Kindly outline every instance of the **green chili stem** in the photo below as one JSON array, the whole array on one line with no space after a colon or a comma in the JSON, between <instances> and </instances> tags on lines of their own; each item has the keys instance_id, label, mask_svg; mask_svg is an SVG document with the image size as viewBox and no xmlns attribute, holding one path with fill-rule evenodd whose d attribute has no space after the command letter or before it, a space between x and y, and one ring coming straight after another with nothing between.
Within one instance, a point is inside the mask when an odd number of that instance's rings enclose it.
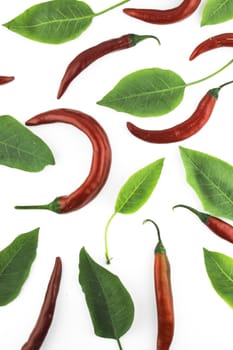
<instances>
[{"instance_id":1,"label":"green chili stem","mask_svg":"<svg viewBox=\"0 0 233 350\"><path fill-rule=\"evenodd\" d=\"M108 8L97 13L95 13L95 16L98 16L103 14L116 8L130 1L131 0L124 0Z\"/></svg>"},{"instance_id":2,"label":"green chili stem","mask_svg":"<svg viewBox=\"0 0 233 350\"><path fill-rule=\"evenodd\" d=\"M213 73L201 79L191 82L186 84L186 86L189 86L197 84L209 79L210 78L211 78L216 75L222 71L226 68L233 63L233 59L231 60L225 65L221 68Z\"/></svg>"},{"instance_id":3,"label":"green chili stem","mask_svg":"<svg viewBox=\"0 0 233 350\"><path fill-rule=\"evenodd\" d=\"M108 229L110 224L112 220L116 214L116 212L114 212L111 216L107 222L105 230L104 238L105 248L105 253L106 263L109 264L111 259L109 255L108 242Z\"/></svg>"}]
</instances>

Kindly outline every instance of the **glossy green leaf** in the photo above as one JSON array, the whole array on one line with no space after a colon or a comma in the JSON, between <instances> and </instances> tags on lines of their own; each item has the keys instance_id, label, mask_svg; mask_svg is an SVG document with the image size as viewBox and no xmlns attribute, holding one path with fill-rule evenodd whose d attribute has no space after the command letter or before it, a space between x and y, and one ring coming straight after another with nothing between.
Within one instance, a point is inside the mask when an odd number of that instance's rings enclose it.
<instances>
[{"instance_id":1,"label":"glossy green leaf","mask_svg":"<svg viewBox=\"0 0 233 350\"><path fill-rule=\"evenodd\" d=\"M143 206L148 199L152 193L160 177L164 161L164 157L150 164L139 170L131 176L129 178L120 190L116 200L115 207L115 212L125 214L130 214L135 212Z\"/></svg>"},{"instance_id":2,"label":"glossy green leaf","mask_svg":"<svg viewBox=\"0 0 233 350\"><path fill-rule=\"evenodd\" d=\"M170 112L179 105L183 98L184 92L186 85L183 79L176 73L170 70L165 70L158 68L151 68L137 71L130 74L121 79L113 89L97 103L100 105L106 106L120 112L124 112L141 117L160 116Z\"/></svg>"},{"instance_id":3,"label":"glossy green leaf","mask_svg":"<svg viewBox=\"0 0 233 350\"><path fill-rule=\"evenodd\" d=\"M0 306L6 305L16 298L20 292L21 289L29 274L31 266L36 256L39 229L38 228L30 232L19 235L12 243L0 252Z\"/></svg>"},{"instance_id":4,"label":"glossy green leaf","mask_svg":"<svg viewBox=\"0 0 233 350\"><path fill-rule=\"evenodd\" d=\"M75 0L53 0L41 3L40 3L31 7L4 25L6 27L10 30L30 39L44 43L55 44L60 44L78 37L91 23L94 16L92 9L84 2Z\"/></svg>"},{"instance_id":5,"label":"glossy green leaf","mask_svg":"<svg viewBox=\"0 0 233 350\"><path fill-rule=\"evenodd\" d=\"M89 255L83 247L80 252L79 263L79 267L80 271L79 276L79 281L86 298L86 300L94 328L95 334L100 337L116 339L119 344L119 340L130 328L134 318L134 306L130 295L118 277L107 270L95 262Z\"/></svg>"},{"instance_id":6,"label":"glossy green leaf","mask_svg":"<svg viewBox=\"0 0 233 350\"><path fill-rule=\"evenodd\" d=\"M233 260L232 258L221 253L208 251L207 249L204 249L204 259L207 273L214 289L219 295L229 306L233 308Z\"/></svg>"},{"instance_id":7,"label":"glossy green leaf","mask_svg":"<svg viewBox=\"0 0 233 350\"><path fill-rule=\"evenodd\" d=\"M180 147L180 152L183 162L185 168L187 181L196 193L201 201L204 208L213 215L227 218L233 220L233 166L220 159L204 153L186 148Z\"/></svg>"},{"instance_id":8,"label":"glossy green leaf","mask_svg":"<svg viewBox=\"0 0 233 350\"><path fill-rule=\"evenodd\" d=\"M0 164L19 169L32 172L36 172L41 170L47 165L55 163L54 158L52 153L48 147L39 137L35 135L27 128L11 116L5 115L0 117Z\"/></svg>"},{"instance_id":9,"label":"glossy green leaf","mask_svg":"<svg viewBox=\"0 0 233 350\"><path fill-rule=\"evenodd\" d=\"M212 25L222 23L227 21L233 19L233 0L224 0L226 1L218 0L207 0L204 7L202 14L201 23L202 26L207 25Z\"/></svg>"}]
</instances>

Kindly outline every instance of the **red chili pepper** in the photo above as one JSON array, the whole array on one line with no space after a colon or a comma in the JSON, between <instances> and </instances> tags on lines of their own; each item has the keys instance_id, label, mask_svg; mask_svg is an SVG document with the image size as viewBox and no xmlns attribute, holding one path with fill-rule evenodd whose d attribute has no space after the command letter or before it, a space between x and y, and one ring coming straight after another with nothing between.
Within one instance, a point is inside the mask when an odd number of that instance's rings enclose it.
<instances>
[{"instance_id":1,"label":"red chili pepper","mask_svg":"<svg viewBox=\"0 0 233 350\"><path fill-rule=\"evenodd\" d=\"M53 319L56 303L57 297L59 290L61 278L62 268L62 264L61 259L57 256L55 263L49 282L47 289L42 307L38 318L34 328L32 332L29 337L28 341L24 344L21 350L39 350L47 334Z\"/></svg>"},{"instance_id":2,"label":"red chili pepper","mask_svg":"<svg viewBox=\"0 0 233 350\"><path fill-rule=\"evenodd\" d=\"M213 36L202 42L194 49L189 58L191 60L192 60L201 54L210 50L222 47L233 47L233 33L224 33L219 35Z\"/></svg>"},{"instance_id":3,"label":"red chili pepper","mask_svg":"<svg viewBox=\"0 0 233 350\"><path fill-rule=\"evenodd\" d=\"M60 85L59 90L57 96L58 100L62 96L72 81L76 77L88 66L99 58L114 51L125 49L129 48L134 46L141 41L148 38L155 38L159 43L159 39L157 37L150 35L144 35L128 34L120 37L109 40L99 43L99 44L84 51L75 57L68 66L62 79Z\"/></svg>"},{"instance_id":4,"label":"red chili pepper","mask_svg":"<svg viewBox=\"0 0 233 350\"><path fill-rule=\"evenodd\" d=\"M217 100L219 92L221 88L233 82L233 81L223 84L217 88L214 88L208 91L201 100L193 114L185 121L170 128L162 130L147 130L139 128L133 124L127 121L127 127L130 132L135 136L147 142L154 143L171 143L181 141L190 137L195 134L206 124L209 119L211 115Z\"/></svg>"},{"instance_id":5,"label":"red chili pepper","mask_svg":"<svg viewBox=\"0 0 233 350\"><path fill-rule=\"evenodd\" d=\"M197 8L202 0L183 0L183 2L177 7L170 9L165 10L151 9L145 9L127 8L123 9L123 12L132 17L136 18L140 20L154 24L171 24L182 20L186 18L192 14Z\"/></svg>"},{"instance_id":6,"label":"red chili pepper","mask_svg":"<svg viewBox=\"0 0 233 350\"><path fill-rule=\"evenodd\" d=\"M214 216L212 216L206 213L201 212L189 206L183 205L180 204L173 207L173 208L182 207L187 209L196 214L199 219L213 232L220 237L232 243L233 243L233 226L218 218Z\"/></svg>"},{"instance_id":7,"label":"red chili pepper","mask_svg":"<svg viewBox=\"0 0 233 350\"><path fill-rule=\"evenodd\" d=\"M14 80L15 78L12 76L0 76L0 85L6 84Z\"/></svg>"},{"instance_id":8,"label":"red chili pepper","mask_svg":"<svg viewBox=\"0 0 233 350\"><path fill-rule=\"evenodd\" d=\"M79 111L68 109L55 109L37 115L26 122L26 125L37 125L58 122L68 123L78 128L85 133L92 143L93 153L92 161L90 171L86 179L80 187L69 195L57 197L50 204L44 205L20 206L14 207L17 209L47 209L59 213L67 213L79 209L87 204L96 197L106 182L110 170L111 162L111 147L106 133L100 124L92 117Z\"/></svg>"},{"instance_id":9,"label":"red chili pepper","mask_svg":"<svg viewBox=\"0 0 233 350\"><path fill-rule=\"evenodd\" d=\"M170 270L170 264L163 244L161 240L159 228L155 222L149 219L148 219L143 222L150 222L154 224L156 228L158 234L159 242L155 248L154 263L154 282L156 299L158 320L157 350L169 350L173 338L174 332L174 316L173 299L171 283Z\"/></svg>"}]
</instances>

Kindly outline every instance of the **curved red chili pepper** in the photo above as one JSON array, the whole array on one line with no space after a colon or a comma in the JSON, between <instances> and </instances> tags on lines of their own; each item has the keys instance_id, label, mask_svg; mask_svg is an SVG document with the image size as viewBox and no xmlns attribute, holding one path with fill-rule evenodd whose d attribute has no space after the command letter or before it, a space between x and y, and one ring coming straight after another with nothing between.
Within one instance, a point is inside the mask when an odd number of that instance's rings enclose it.
<instances>
[{"instance_id":1,"label":"curved red chili pepper","mask_svg":"<svg viewBox=\"0 0 233 350\"><path fill-rule=\"evenodd\" d=\"M17 209L47 209L59 213L67 213L79 209L87 204L96 197L104 185L108 177L111 164L111 147L106 133L100 124L92 117L77 110L65 109L55 109L38 115L30 119L26 123L26 125L37 125L58 122L68 123L78 128L85 133L92 143L93 153L92 161L90 171L86 179L80 187L69 195L57 197L56 199L49 204L45 205L19 206L14 207Z\"/></svg>"},{"instance_id":2,"label":"curved red chili pepper","mask_svg":"<svg viewBox=\"0 0 233 350\"><path fill-rule=\"evenodd\" d=\"M0 76L0 85L6 84L14 80L15 78L12 76Z\"/></svg>"},{"instance_id":3,"label":"curved red chili pepper","mask_svg":"<svg viewBox=\"0 0 233 350\"><path fill-rule=\"evenodd\" d=\"M148 38L154 38L159 42L158 38L154 36L150 35L144 35L128 34L117 38L112 39L99 43L99 44L84 51L75 57L69 64L61 81L59 89L57 96L58 100L62 96L72 81L76 77L88 66L99 58L114 51L125 49L135 46L138 43Z\"/></svg>"},{"instance_id":4,"label":"curved red chili pepper","mask_svg":"<svg viewBox=\"0 0 233 350\"><path fill-rule=\"evenodd\" d=\"M52 322L53 317L60 285L62 270L62 263L60 257L56 257L55 263L49 282L47 289L42 307L38 318L34 328L29 337L27 341L20 350L39 350L47 334L49 329Z\"/></svg>"},{"instance_id":5,"label":"curved red chili pepper","mask_svg":"<svg viewBox=\"0 0 233 350\"><path fill-rule=\"evenodd\" d=\"M210 50L222 47L233 47L233 33L224 33L214 36L213 36L207 39L202 42L194 49L189 58L189 60L192 60L201 54Z\"/></svg>"},{"instance_id":6,"label":"curved red chili pepper","mask_svg":"<svg viewBox=\"0 0 233 350\"><path fill-rule=\"evenodd\" d=\"M154 254L154 282L156 299L158 322L157 345L156 350L169 350L171 344L173 339L174 331L174 323L175 325L174 316L173 297L172 292L170 270L170 264L163 244L161 240L159 228L155 222L149 219L148 219L143 222L150 222L154 224L156 228L158 235L159 241L155 249Z\"/></svg>"},{"instance_id":7,"label":"curved red chili pepper","mask_svg":"<svg viewBox=\"0 0 233 350\"><path fill-rule=\"evenodd\" d=\"M190 137L197 133L207 122L211 115L217 100L219 92L221 88L228 84L233 83L229 82L222 85L217 88L214 88L208 91L201 100L193 114L185 121L170 128L162 130L147 130L139 128L133 124L127 121L127 128L132 134L138 138L147 142L160 144L167 143L171 143L181 141Z\"/></svg>"},{"instance_id":8,"label":"curved red chili pepper","mask_svg":"<svg viewBox=\"0 0 233 350\"><path fill-rule=\"evenodd\" d=\"M197 8L202 0L183 0L183 2L177 7L170 9L165 10L151 9L145 9L127 8L123 9L124 13L130 16L149 23L156 24L171 24L183 20L192 14Z\"/></svg>"},{"instance_id":9,"label":"curved red chili pepper","mask_svg":"<svg viewBox=\"0 0 233 350\"><path fill-rule=\"evenodd\" d=\"M233 243L233 226L222 220L214 216L212 216L206 213L201 212L189 206L180 204L173 207L173 208L182 207L187 209L196 214L199 219L213 232L220 237L232 243Z\"/></svg>"}]
</instances>

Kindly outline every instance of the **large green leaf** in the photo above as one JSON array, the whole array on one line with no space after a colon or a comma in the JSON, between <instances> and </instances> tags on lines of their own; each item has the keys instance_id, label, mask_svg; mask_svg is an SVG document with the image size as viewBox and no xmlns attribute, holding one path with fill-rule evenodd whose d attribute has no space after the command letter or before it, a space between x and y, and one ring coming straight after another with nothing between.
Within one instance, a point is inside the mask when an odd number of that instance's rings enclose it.
<instances>
[{"instance_id":1,"label":"large green leaf","mask_svg":"<svg viewBox=\"0 0 233 350\"><path fill-rule=\"evenodd\" d=\"M54 158L52 153L48 147L39 137L34 134L27 128L11 116L6 115L4 116L0 116L0 164L19 169L32 172L36 172L42 170L45 166L50 164L54 164Z\"/></svg>"},{"instance_id":2,"label":"large green leaf","mask_svg":"<svg viewBox=\"0 0 233 350\"><path fill-rule=\"evenodd\" d=\"M233 0L207 0L204 7L202 14L201 23L202 26L207 25L212 25L222 23L227 21L233 19Z\"/></svg>"},{"instance_id":3,"label":"large green leaf","mask_svg":"<svg viewBox=\"0 0 233 350\"><path fill-rule=\"evenodd\" d=\"M187 181L197 194L201 201L204 208L213 215L227 218L233 220L233 166L222 160L204 153L182 147L180 147L180 152L186 172Z\"/></svg>"},{"instance_id":4,"label":"large green leaf","mask_svg":"<svg viewBox=\"0 0 233 350\"><path fill-rule=\"evenodd\" d=\"M87 304L93 324L95 333L97 336L115 339L119 342L120 337L126 333L132 324L134 317L134 307L133 302L129 294L118 277L107 270L95 262L89 255L83 247L80 252L79 263L80 274L79 275L79 281L85 294Z\"/></svg>"},{"instance_id":5,"label":"large green leaf","mask_svg":"<svg viewBox=\"0 0 233 350\"><path fill-rule=\"evenodd\" d=\"M179 75L172 71L158 68L151 68L137 71L130 74L121 79L113 89L97 103L101 105L109 107L121 112L126 112L133 115L141 117L160 116L169 112L179 105L183 98L184 92L186 85L183 79Z\"/></svg>"},{"instance_id":6,"label":"large green leaf","mask_svg":"<svg viewBox=\"0 0 233 350\"><path fill-rule=\"evenodd\" d=\"M129 177L129 178L119 191L116 201L115 206L115 212L125 214L130 214L135 212L143 206L148 199L152 193L159 179L163 167L164 157L150 164L139 170L135 173Z\"/></svg>"},{"instance_id":7,"label":"large green leaf","mask_svg":"<svg viewBox=\"0 0 233 350\"><path fill-rule=\"evenodd\" d=\"M4 25L6 27L12 31L30 39L44 43L59 44L78 37L90 24L94 15L92 10L85 2L74 0L51 0L51 1L40 3L31 7Z\"/></svg>"},{"instance_id":8,"label":"large green leaf","mask_svg":"<svg viewBox=\"0 0 233 350\"><path fill-rule=\"evenodd\" d=\"M232 258L221 253L208 251L207 249L204 249L204 258L205 262L206 270L211 282L213 287L219 295L227 304L233 308L233 260Z\"/></svg>"},{"instance_id":9,"label":"large green leaf","mask_svg":"<svg viewBox=\"0 0 233 350\"><path fill-rule=\"evenodd\" d=\"M39 229L38 228L30 232L19 235L12 243L0 252L0 306L6 305L16 298L20 292L23 285L29 274L31 266L36 256L36 252L38 240Z\"/></svg>"}]
</instances>

